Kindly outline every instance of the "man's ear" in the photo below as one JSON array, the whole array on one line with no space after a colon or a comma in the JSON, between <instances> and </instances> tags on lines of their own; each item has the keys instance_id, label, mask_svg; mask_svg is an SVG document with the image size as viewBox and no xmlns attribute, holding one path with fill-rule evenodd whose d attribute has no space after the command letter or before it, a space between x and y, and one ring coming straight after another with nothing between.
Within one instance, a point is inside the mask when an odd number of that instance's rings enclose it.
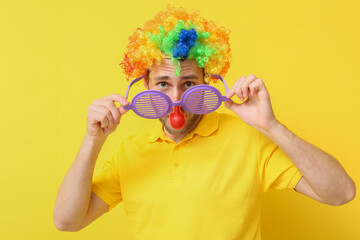
<instances>
[{"instance_id":1,"label":"man's ear","mask_svg":"<svg viewBox=\"0 0 360 240\"><path fill-rule=\"evenodd\" d=\"M208 84L209 86L209 83L206 83L205 80L205 68L202 68L203 76L203 84Z\"/></svg>"},{"instance_id":2,"label":"man's ear","mask_svg":"<svg viewBox=\"0 0 360 240\"><path fill-rule=\"evenodd\" d=\"M149 89L149 79L147 75L144 79L144 86L148 91Z\"/></svg>"}]
</instances>

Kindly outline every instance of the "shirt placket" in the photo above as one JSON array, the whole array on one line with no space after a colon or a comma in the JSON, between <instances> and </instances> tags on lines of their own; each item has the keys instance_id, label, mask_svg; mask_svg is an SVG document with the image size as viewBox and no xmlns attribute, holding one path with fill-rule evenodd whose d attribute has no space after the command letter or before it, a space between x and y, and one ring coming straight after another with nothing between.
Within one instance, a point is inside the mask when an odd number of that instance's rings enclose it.
<instances>
[{"instance_id":1,"label":"shirt placket","mask_svg":"<svg viewBox=\"0 0 360 240\"><path fill-rule=\"evenodd\" d=\"M180 145L176 145L173 147L172 154L171 164L170 171L170 181L171 185L176 186L181 186L182 184L182 176L183 164L181 161L181 147Z\"/></svg>"}]
</instances>

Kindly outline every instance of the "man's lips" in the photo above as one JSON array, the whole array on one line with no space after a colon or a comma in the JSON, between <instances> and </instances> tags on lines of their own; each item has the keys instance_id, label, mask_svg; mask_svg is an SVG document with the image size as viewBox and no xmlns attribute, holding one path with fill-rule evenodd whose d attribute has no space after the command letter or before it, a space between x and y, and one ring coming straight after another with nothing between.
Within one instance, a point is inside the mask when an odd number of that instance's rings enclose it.
<instances>
[{"instance_id":1,"label":"man's lips","mask_svg":"<svg viewBox=\"0 0 360 240\"><path fill-rule=\"evenodd\" d=\"M169 118L170 116L170 114L169 114L165 117ZM185 118L189 117L187 116L189 115L185 114Z\"/></svg>"}]
</instances>

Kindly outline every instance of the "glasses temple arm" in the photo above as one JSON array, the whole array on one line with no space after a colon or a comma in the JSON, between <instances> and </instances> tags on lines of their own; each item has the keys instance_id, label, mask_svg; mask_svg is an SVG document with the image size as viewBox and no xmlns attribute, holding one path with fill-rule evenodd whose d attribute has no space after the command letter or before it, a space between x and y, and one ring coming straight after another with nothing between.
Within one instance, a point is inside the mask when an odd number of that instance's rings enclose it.
<instances>
[{"instance_id":1,"label":"glasses temple arm","mask_svg":"<svg viewBox=\"0 0 360 240\"><path fill-rule=\"evenodd\" d=\"M211 76L212 76L222 81L226 89L226 93L230 92L229 91L229 89L223 77L220 75L211 74Z\"/></svg>"},{"instance_id":2,"label":"glasses temple arm","mask_svg":"<svg viewBox=\"0 0 360 240\"><path fill-rule=\"evenodd\" d=\"M127 100L129 92L129 91L132 85L139 81L147 75L144 75L140 76L140 77L133 80L132 80L128 86L125 97Z\"/></svg>"}]
</instances>

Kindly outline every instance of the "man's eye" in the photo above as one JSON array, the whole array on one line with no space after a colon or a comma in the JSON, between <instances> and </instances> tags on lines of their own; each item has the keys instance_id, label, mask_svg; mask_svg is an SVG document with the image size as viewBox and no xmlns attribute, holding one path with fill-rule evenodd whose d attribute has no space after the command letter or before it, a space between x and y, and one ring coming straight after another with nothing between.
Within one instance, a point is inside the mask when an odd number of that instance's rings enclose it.
<instances>
[{"instance_id":1,"label":"man's eye","mask_svg":"<svg viewBox=\"0 0 360 240\"><path fill-rule=\"evenodd\" d=\"M194 82L191 82L189 81L185 83L185 86L188 88L194 86Z\"/></svg>"},{"instance_id":2,"label":"man's eye","mask_svg":"<svg viewBox=\"0 0 360 240\"><path fill-rule=\"evenodd\" d=\"M161 82L157 85L160 85L161 88L163 88L167 86L167 83L165 82Z\"/></svg>"}]
</instances>

